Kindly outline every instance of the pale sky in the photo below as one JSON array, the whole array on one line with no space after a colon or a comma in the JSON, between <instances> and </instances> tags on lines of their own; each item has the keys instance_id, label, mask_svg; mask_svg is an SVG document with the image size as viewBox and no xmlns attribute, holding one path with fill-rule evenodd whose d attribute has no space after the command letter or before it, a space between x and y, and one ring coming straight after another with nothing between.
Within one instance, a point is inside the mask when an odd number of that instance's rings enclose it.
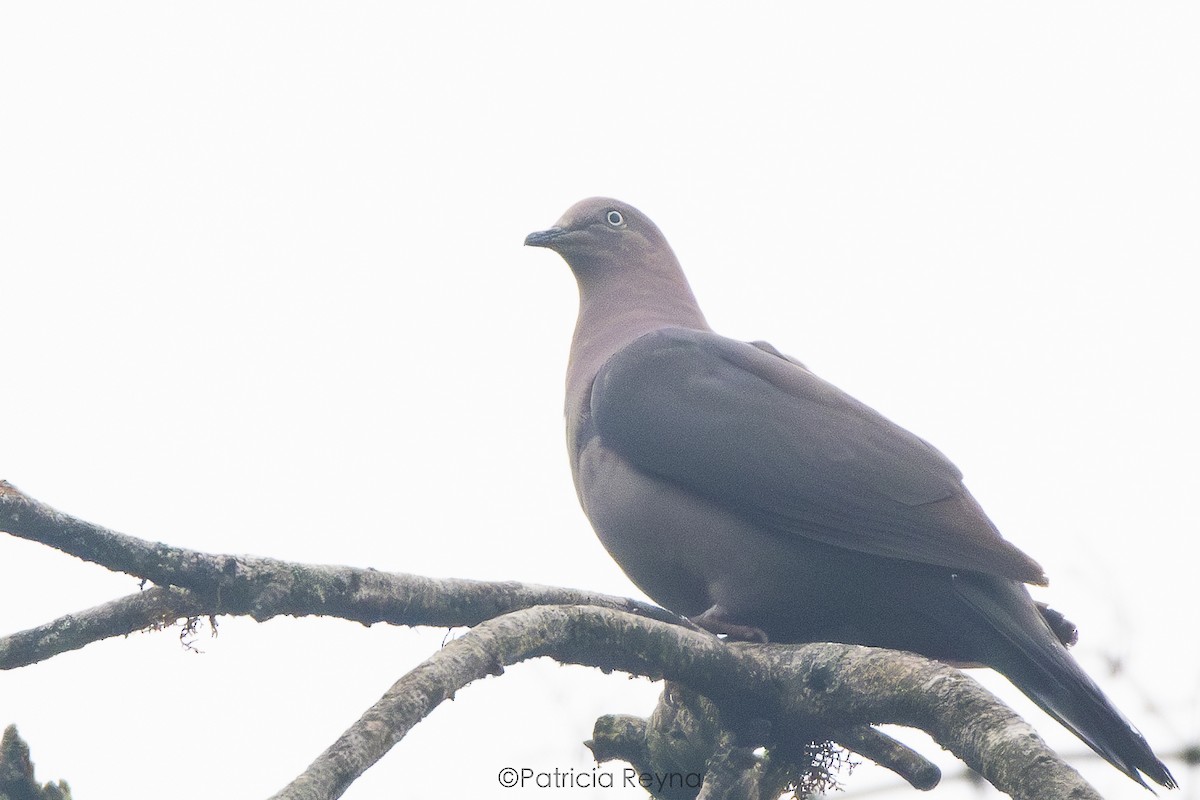
<instances>
[{"instance_id":1,"label":"pale sky","mask_svg":"<svg viewBox=\"0 0 1200 800\"><path fill-rule=\"evenodd\" d=\"M0 477L63 511L133 535L199 549L464 578L516 580L637 594L599 545L575 501L562 439L562 383L577 294L558 256L520 246L584 196L611 194L649 213L674 245L713 328L740 339L766 339L949 454L1003 533L1046 566L1052 586L1036 593L1081 626L1077 657L1162 754L1200 738L1200 643L1194 629L1200 386L1196 377L1200 108L1200 9L1192 3L1033 3L603 3L311 4L0 4L0 416ZM402 674L438 648L447 633L317 620L223 621L201 656L183 651L171 631L110 641L0 676L0 726L15 722L31 745L40 780L68 779L77 797L266 797L287 783ZM658 690L647 681L534 662L461 691L345 793L352 800L442 796L547 798L556 792L500 789L500 768L591 769L584 741L600 713L650 713ZM137 590L136 580L0 535L0 633L14 632ZM995 675L980 675L1057 746L1076 755L1085 748ZM1109 766L1089 758L1074 761L1109 797L1150 797ZM846 780L854 792L904 784L867 765ZM616 800L644 793L600 790L569 795ZM1172 763L1188 798L1200 777ZM935 798L975 796L949 784Z\"/></svg>"}]
</instances>

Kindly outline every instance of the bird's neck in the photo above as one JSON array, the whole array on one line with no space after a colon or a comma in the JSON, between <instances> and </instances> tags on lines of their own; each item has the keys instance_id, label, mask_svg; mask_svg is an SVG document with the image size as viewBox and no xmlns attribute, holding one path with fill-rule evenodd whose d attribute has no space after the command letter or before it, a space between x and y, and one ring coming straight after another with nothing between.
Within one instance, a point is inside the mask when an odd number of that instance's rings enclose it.
<instances>
[{"instance_id":1,"label":"bird's neck","mask_svg":"<svg viewBox=\"0 0 1200 800\"><path fill-rule=\"evenodd\" d=\"M589 388L597 372L611 356L644 334L666 327L680 327L701 330L710 330L687 281L672 254L667 253L668 259L659 259L660 269L653 271L637 271L615 268L611 265L597 265L597 269L576 269L576 275L580 293L580 308L571 348L567 377L567 418L585 411Z\"/></svg>"}]
</instances>

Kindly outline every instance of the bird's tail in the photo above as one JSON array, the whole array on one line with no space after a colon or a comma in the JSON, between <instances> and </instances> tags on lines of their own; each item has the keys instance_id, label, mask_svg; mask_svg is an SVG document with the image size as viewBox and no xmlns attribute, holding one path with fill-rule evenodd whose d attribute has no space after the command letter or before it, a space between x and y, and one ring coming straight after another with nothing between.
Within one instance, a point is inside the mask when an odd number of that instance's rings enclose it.
<instances>
[{"instance_id":1,"label":"bird's tail","mask_svg":"<svg viewBox=\"0 0 1200 800\"><path fill-rule=\"evenodd\" d=\"M1002 673L1041 708L1071 731L1107 761L1147 789L1143 774L1162 787L1176 788L1177 784L1167 767L1157 758L1141 733L1121 714L1077 663L1029 600L1024 588L1010 581L973 574L955 576L955 588L972 609L999 634L1006 647L996 649L988 663Z\"/></svg>"}]
</instances>

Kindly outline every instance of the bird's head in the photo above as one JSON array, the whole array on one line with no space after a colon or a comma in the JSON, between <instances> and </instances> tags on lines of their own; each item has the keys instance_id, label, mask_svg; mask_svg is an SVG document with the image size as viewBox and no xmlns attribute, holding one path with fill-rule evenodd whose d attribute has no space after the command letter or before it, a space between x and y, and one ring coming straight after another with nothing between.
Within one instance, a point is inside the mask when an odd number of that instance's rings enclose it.
<instances>
[{"instance_id":1,"label":"bird's head","mask_svg":"<svg viewBox=\"0 0 1200 800\"><path fill-rule=\"evenodd\" d=\"M559 253L577 275L581 276L599 267L610 273L614 267L654 264L663 252L670 254L670 249L664 237L652 221L634 207L611 198L594 197L580 201L568 209L552 228L528 234L524 242L527 246L544 247ZM668 261L675 262L672 253Z\"/></svg>"}]
</instances>

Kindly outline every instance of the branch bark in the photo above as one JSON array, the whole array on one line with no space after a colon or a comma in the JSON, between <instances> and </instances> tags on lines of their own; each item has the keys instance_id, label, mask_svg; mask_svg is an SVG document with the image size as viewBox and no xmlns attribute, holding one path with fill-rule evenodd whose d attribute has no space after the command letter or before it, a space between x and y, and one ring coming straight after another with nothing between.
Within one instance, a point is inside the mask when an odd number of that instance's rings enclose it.
<instances>
[{"instance_id":1,"label":"branch bark","mask_svg":"<svg viewBox=\"0 0 1200 800\"><path fill-rule=\"evenodd\" d=\"M0 639L0 670L25 666L112 636L122 636L179 618L209 615L247 615L260 622L280 615L334 617L369 625L380 622L399 625L445 627L469 626L508 612L537 605L574 604L611 608L696 629L689 621L659 607L628 598L578 590L530 584L434 578L335 565L315 565L242 555L212 554L136 538L66 515L28 496L6 481L0 481L0 530L158 585L158 590L136 593Z\"/></svg>"},{"instance_id":2,"label":"branch bark","mask_svg":"<svg viewBox=\"0 0 1200 800\"><path fill-rule=\"evenodd\" d=\"M839 727L887 722L921 728L1004 792L1019 800L1055 798L1096 799L1100 796L1044 744L1031 727L969 677L950 667L910 654L842 644L787 646L726 643L708 635L607 609L576 606L541 606L507 614L480 624L405 675L299 777L273 797L277 800L322 800L334 798L444 700L475 680L500 673L506 665L545 655L560 661L681 682L712 700L737 730L746 722L765 720L772 731L804 731L815 740ZM740 742L745 746L774 743L770 738Z\"/></svg>"},{"instance_id":3,"label":"branch bark","mask_svg":"<svg viewBox=\"0 0 1200 800\"><path fill-rule=\"evenodd\" d=\"M275 798L335 798L439 704L476 679L501 674L505 666L537 656L677 682L712 702L719 718L704 756L707 797L749 797L762 790L765 771L747 754L760 745L793 762L809 743L832 739L894 770L921 789L936 783L936 767L870 726L886 722L920 728L1013 798L1098 798L1097 794L1014 713L967 676L950 667L911 654L838 644L790 646L728 643L655 606L623 598L551 587L428 578L344 567L299 564L264 558L211 554L144 541L60 513L0 481L0 529L160 586L0 640L0 669L29 664L107 637L198 615L245 614L261 621L280 614L334 616L369 624L383 621L401 625L473 626L400 680ZM645 752L652 768L662 757L649 738Z\"/></svg>"},{"instance_id":4,"label":"branch bark","mask_svg":"<svg viewBox=\"0 0 1200 800\"><path fill-rule=\"evenodd\" d=\"M68 784L62 780L40 784L36 781L34 765L31 759L29 746L20 736L15 725L9 725L0 737L0 798L7 800L72 800Z\"/></svg>"}]
</instances>

